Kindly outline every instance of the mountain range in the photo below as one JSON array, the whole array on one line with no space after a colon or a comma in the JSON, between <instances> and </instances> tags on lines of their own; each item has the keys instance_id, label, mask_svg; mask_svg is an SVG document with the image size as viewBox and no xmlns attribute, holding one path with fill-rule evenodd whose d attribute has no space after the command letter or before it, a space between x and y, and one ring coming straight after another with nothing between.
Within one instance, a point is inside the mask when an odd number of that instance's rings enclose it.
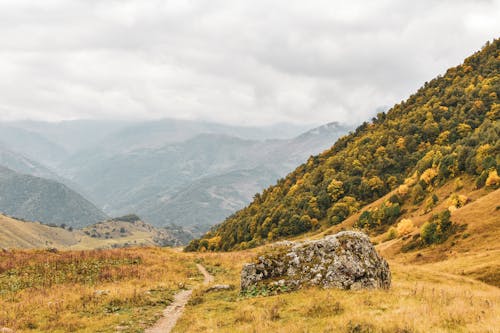
<instances>
[{"instance_id":1,"label":"mountain range","mask_svg":"<svg viewBox=\"0 0 500 333\"><path fill-rule=\"evenodd\" d=\"M311 155L321 152L349 130L348 126L332 123L306 131L307 126L286 124L263 127L242 127L195 121L165 119L145 122L123 122L83 120L58 123L49 123L25 121L0 124L0 166L5 167L4 173L10 173L8 184L2 190L13 192L13 188L23 189L25 196L22 202L16 203L6 195L0 208L6 213L20 218L76 227L83 227L106 217L136 213L155 226L169 226L174 230L181 228L198 235L251 201L254 194L273 183ZM41 188L51 189L59 183L56 202L40 200L41 196L50 198ZM71 210L81 215L80 220L65 213ZM51 214L38 213L46 203ZM74 200L77 192L81 200ZM79 209L75 209L75 203L80 203ZM54 214L56 207L61 213Z\"/></svg>"}]
</instances>

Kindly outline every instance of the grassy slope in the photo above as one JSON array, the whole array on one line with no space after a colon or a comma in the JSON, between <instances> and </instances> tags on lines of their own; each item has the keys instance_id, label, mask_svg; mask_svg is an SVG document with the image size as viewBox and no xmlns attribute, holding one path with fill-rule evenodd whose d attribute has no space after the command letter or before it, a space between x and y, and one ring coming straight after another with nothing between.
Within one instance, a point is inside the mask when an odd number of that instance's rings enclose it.
<instances>
[{"instance_id":1,"label":"grassy slope","mask_svg":"<svg viewBox=\"0 0 500 333\"><path fill-rule=\"evenodd\" d=\"M168 236L165 232L161 232L151 226L139 221L135 223L120 221L107 221L90 226L83 229L71 232L62 228L49 226L35 222L26 222L5 216L0 214L0 248L31 249L37 249L51 247L62 249L82 250L101 249L116 247L137 246L157 246L156 238L164 238ZM99 233L99 237L92 237L86 234L85 231L91 232L95 229ZM119 232L122 227L127 231L122 234ZM104 236L106 232L110 233L108 239Z\"/></svg>"},{"instance_id":2,"label":"grassy slope","mask_svg":"<svg viewBox=\"0 0 500 333\"><path fill-rule=\"evenodd\" d=\"M75 234L61 228L51 227L38 223L20 221L0 214L0 247L7 248L33 248L56 247L64 247L71 246L77 243L77 238Z\"/></svg>"},{"instance_id":3,"label":"grassy slope","mask_svg":"<svg viewBox=\"0 0 500 333\"><path fill-rule=\"evenodd\" d=\"M500 332L500 290L498 286L500 267L500 220L497 207L500 200L500 190L475 190L467 183L458 193L466 194L472 202L453 212L451 220L457 224L467 224L467 228L441 244L405 253L400 250L405 241L401 237L385 242L386 233L371 238L378 243L377 250L388 259L393 275L393 285L389 291L352 291L324 290L313 288L293 293L269 297L243 298L235 291L212 294L198 293L196 304L190 306L174 332ZM241 266L261 251L265 251L265 247L250 251L204 255L206 264L214 269L217 283L227 283L238 285ZM421 206L406 205L407 212L404 216L412 219L418 228L433 214L447 207L449 195L456 193L451 182L436 191L440 201L432 211L425 214ZM304 236L306 238L316 238L345 229L350 229L359 216L358 214L320 234ZM365 207L380 205L391 194Z\"/></svg>"}]
</instances>

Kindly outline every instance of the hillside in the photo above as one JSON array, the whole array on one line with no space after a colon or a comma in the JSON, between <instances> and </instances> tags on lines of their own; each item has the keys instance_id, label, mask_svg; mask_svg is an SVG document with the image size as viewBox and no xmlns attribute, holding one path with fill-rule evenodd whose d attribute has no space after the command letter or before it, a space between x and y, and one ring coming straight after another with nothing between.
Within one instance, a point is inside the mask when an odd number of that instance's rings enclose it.
<instances>
[{"instance_id":1,"label":"hillside","mask_svg":"<svg viewBox=\"0 0 500 333\"><path fill-rule=\"evenodd\" d=\"M144 222L138 217L134 215L130 215L122 217L104 221L84 228L79 231L81 237L78 244L71 248L75 249L104 248L131 247L130 246L140 247L155 246L177 246L181 245L181 241L174 237L170 232L165 229L159 229L149 224Z\"/></svg>"},{"instance_id":2,"label":"hillside","mask_svg":"<svg viewBox=\"0 0 500 333\"><path fill-rule=\"evenodd\" d=\"M55 181L18 173L5 167L0 167L0 211L9 215L29 220L38 221L48 224L66 224L67 226L78 227L91 224L101 220L105 219L106 215L91 203L80 195L64 185Z\"/></svg>"},{"instance_id":3,"label":"hillside","mask_svg":"<svg viewBox=\"0 0 500 333\"><path fill-rule=\"evenodd\" d=\"M366 212L357 222L357 227L383 232L396 222L401 214L401 206L410 201L415 204L426 204L431 208L435 203L432 193L449 180L462 175L471 181L476 188L498 186L498 170L500 162L500 105L498 96L500 92L500 40L495 40L480 51L465 60L462 65L449 69L446 73L425 84L419 91L385 113L380 113L369 123L364 123L352 133L338 140L332 148L310 159L276 184L255 197L250 205L231 216L214 230L206 234L203 239L193 241L187 249L192 250L206 249L225 250L253 247L271 240L298 235L338 224L367 204L380 198L393 190L400 188L400 194L378 208L378 212ZM445 238L445 233L434 232L448 227L449 218L443 215L429 221L428 230L436 228L430 236L434 242ZM423 236L415 245L419 242L431 242Z\"/></svg>"},{"instance_id":4,"label":"hillside","mask_svg":"<svg viewBox=\"0 0 500 333\"><path fill-rule=\"evenodd\" d=\"M132 215L111 219L87 226L81 229L45 225L38 222L25 221L0 214L0 248L11 249L38 249L49 248L82 250L130 247L146 247L153 246L158 247L183 245L190 235L184 235L182 230L156 228L149 224L141 221L139 217Z\"/></svg>"},{"instance_id":5,"label":"hillside","mask_svg":"<svg viewBox=\"0 0 500 333\"><path fill-rule=\"evenodd\" d=\"M67 248L77 243L77 235L74 233L59 227L53 227L36 222L28 222L22 221L0 214L0 248L16 248L20 249L37 248Z\"/></svg>"}]
</instances>

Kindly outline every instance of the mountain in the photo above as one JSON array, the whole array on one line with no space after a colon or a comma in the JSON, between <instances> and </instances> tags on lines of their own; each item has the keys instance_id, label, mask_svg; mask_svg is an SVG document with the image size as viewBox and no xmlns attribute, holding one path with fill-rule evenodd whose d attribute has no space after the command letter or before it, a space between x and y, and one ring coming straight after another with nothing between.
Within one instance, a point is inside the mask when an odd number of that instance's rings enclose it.
<instances>
[{"instance_id":1,"label":"mountain","mask_svg":"<svg viewBox=\"0 0 500 333\"><path fill-rule=\"evenodd\" d=\"M138 207L138 211L147 219L160 225L171 224L179 224L185 226L199 225L206 232L211 226L240 209L250 202L254 194L267 186L279 177L276 172L260 167L249 170L236 170L224 174L206 177L195 181L183 188L170 195L166 195L154 201L149 205Z\"/></svg>"},{"instance_id":2,"label":"mountain","mask_svg":"<svg viewBox=\"0 0 500 333\"><path fill-rule=\"evenodd\" d=\"M150 224L144 222L137 216L133 214L100 222L86 227L78 231L82 235L77 245L72 247L76 249L99 248L111 248L135 246L178 246L183 244L182 240L177 239L173 234L166 229L156 228Z\"/></svg>"},{"instance_id":3,"label":"mountain","mask_svg":"<svg viewBox=\"0 0 500 333\"><path fill-rule=\"evenodd\" d=\"M29 175L18 173L10 169L0 166L0 211L10 215L25 219L39 221L48 224L65 224L69 226L78 227L94 223L103 219L107 216L91 203L80 195L64 185L55 181Z\"/></svg>"},{"instance_id":4,"label":"mountain","mask_svg":"<svg viewBox=\"0 0 500 333\"><path fill-rule=\"evenodd\" d=\"M9 124L0 124L0 144L8 149L19 153L33 160L48 166L54 166L67 157L68 153L65 148L58 144L37 133L20 128L13 127Z\"/></svg>"},{"instance_id":5,"label":"mountain","mask_svg":"<svg viewBox=\"0 0 500 333\"><path fill-rule=\"evenodd\" d=\"M392 196L371 209L364 209L354 226L373 232L383 232L400 220L408 204L424 206L430 210L444 198L436 195L436 190L452 181L456 183L455 191L459 190L464 182L473 183L475 188L494 188L500 185L498 174L500 163L500 100L500 40L495 40L457 66L427 83L405 101L395 105L386 113L380 113L369 123L364 123L353 132L337 141L329 150L313 157L277 183L256 196L251 204L230 217L200 240L193 241L187 249L194 250L208 248L214 250L227 250L250 247L275 239L297 235L338 224L365 206L391 192ZM415 246L443 241L452 229L449 210L445 209L430 218L415 239ZM468 201L457 193L446 199L450 207L460 207Z\"/></svg>"},{"instance_id":6,"label":"mountain","mask_svg":"<svg viewBox=\"0 0 500 333\"><path fill-rule=\"evenodd\" d=\"M90 197L111 215L119 215L132 211L136 212L155 225L164 225L171 223L183 226L196 224L201 225L212 225L248 203L256 192L261 190L289 171L312 154L317 153L330 146L333 141L347 131L346 127L333 122L289 140L252 140L221 134L201 134L187 140L168 144L158 148L142 148L109 155L95 155L89 158L82 155L67 162L63 167L72 175L71 180L80 185ZM201 207L201 211L194 213L195 207Z\"/></svg>"},{"instance_id":7,"label":"mountain","mask_svg":"<svg viewBox=\"0 0 500 333\"><path fill-rule=\"evenodd\" d=\"M107 137L115 133L132 124L131 122L114 120L71 120L73 121L50 122L26 121L20 121L5 123L4 125L9 127L13 130L17 130L23 132L27 132L42 138L46 141L56 143L66 152L66 156L96 145ZM51 162L61 162L60 158L58 161L52 159Z\"/></svg>"},{"instance_id":8,"label":"mountain","mask_svg":"<svg viewBox=\"0 0 500 333\"><path fill-rule=\"evenodd\" d=\"M45 166L40 163L35 161L7 148L5 145L0 143L0 165L8 168L19 173L55 180L60 178L57 174Z\"/></svg>"}]
</instances>

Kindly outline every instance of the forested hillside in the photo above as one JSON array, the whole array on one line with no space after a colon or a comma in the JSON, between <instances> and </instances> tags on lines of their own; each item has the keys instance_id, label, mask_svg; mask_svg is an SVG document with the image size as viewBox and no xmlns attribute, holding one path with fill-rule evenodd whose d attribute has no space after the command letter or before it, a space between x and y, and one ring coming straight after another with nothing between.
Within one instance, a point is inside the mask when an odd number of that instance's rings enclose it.
<instances>
[{"instance_id":1,"label":"forested hillside","mask_svg":"<svg viewBox=\"0 0 500 333\"><path fill-rule=\"evenodd\" d=\"M365 122L352 133L338 140L331 149L310 159L275 185L256 195L250 205L236 213L199 240L193 240L186 250L227 250L254 247L267 241L300 234L339 223L368 203L372 202L406 183L402 188L403 195L417 205L432 197L433 191L449 180L465 174L472 176L477 188L487 186L496 187L499 183L498 173L500 165L500 126L498 120L500 116L500 104L498 96L500 92L500 39L485 45L483 49L465 60L462 65L449 69L444 76L439 76L429 82L406 100L396 105L386 113L380 113L369 123ZM379 210L379 216L363 216L359 223L363 227L371 227L389 222L393 224L399 213L399 198L397 197Z\"/></svg>"}]
</instances>

